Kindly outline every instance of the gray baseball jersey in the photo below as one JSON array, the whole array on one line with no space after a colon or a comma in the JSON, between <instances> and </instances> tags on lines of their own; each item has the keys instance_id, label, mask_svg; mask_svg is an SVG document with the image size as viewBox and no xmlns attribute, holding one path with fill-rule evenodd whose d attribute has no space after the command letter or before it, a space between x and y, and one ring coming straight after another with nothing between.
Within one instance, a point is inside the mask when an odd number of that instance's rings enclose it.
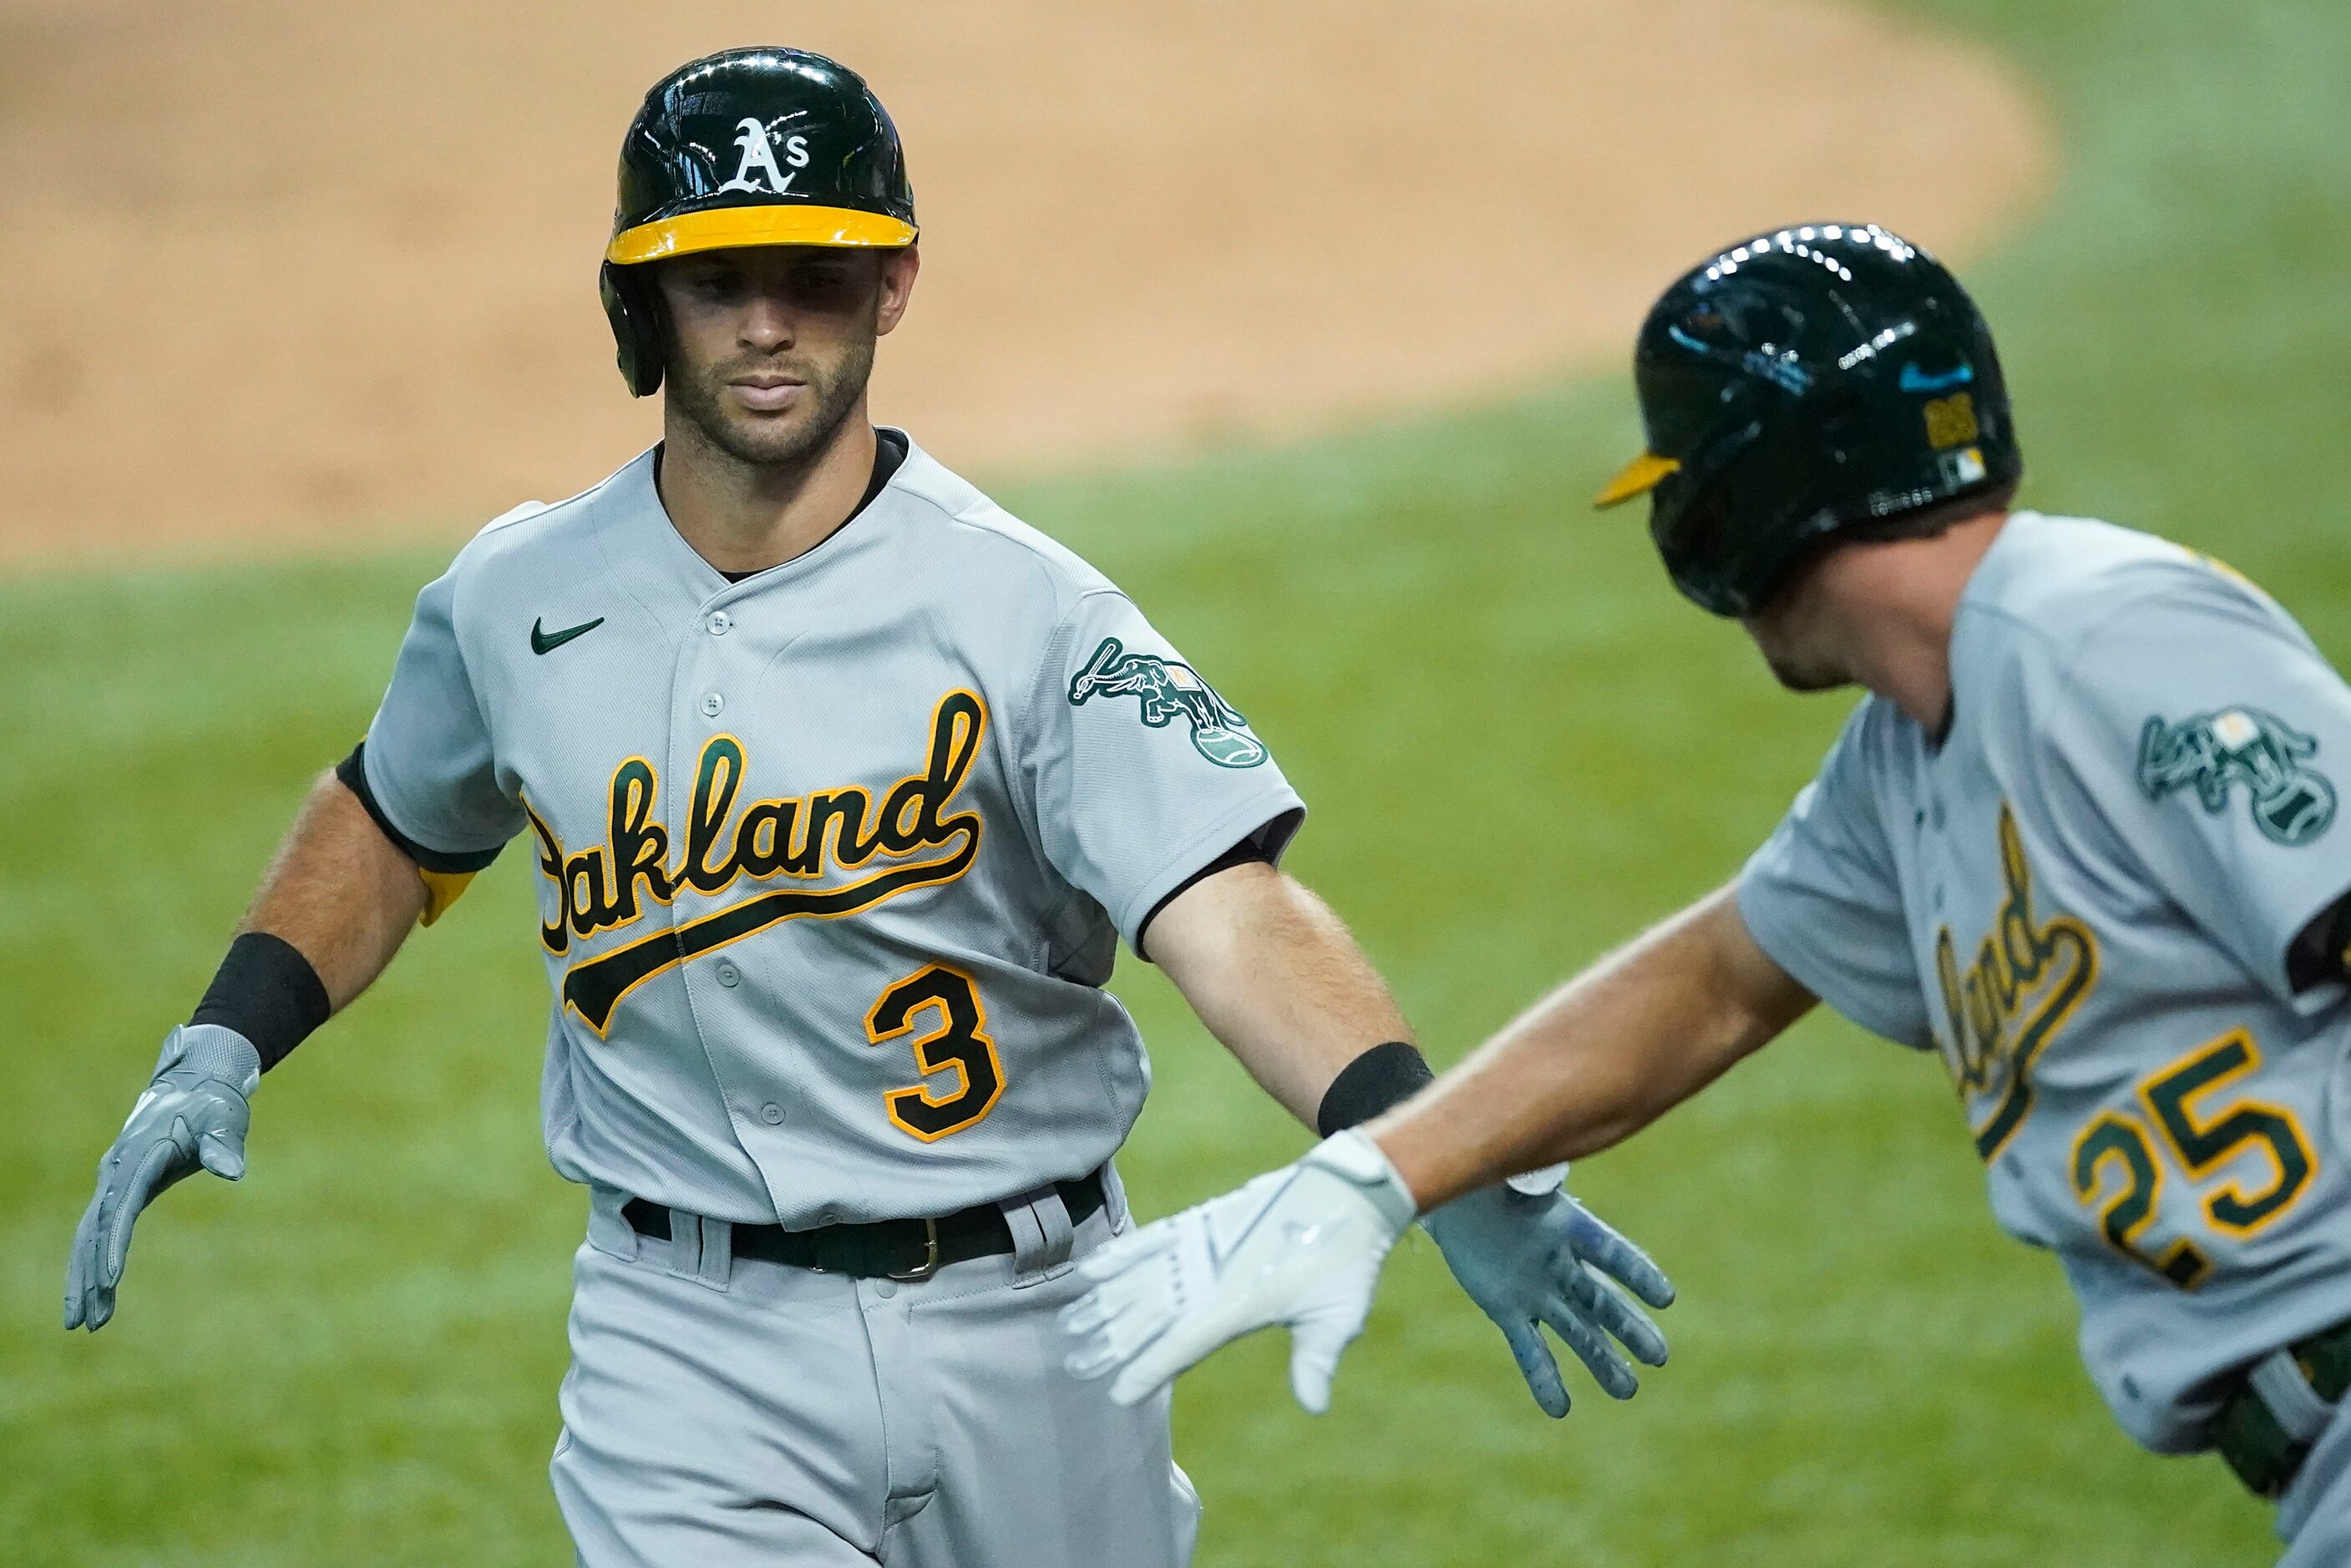
<instances>
[{"instance_id":1,"label":"gray baseball jersey","mask_svg":"<svg viewBox=\"0 0 2351 1568\"><path fill-rule=\"evenodd\" d=\"M538 857L541 943L554 995L544 1082L545 1136L563 1175L719 1220L793 1226L942 1214L1093 1170L1124 1140L1144 1098L1149 1071L1137 1029L1103 984L1117 948L1184 879L1253 834L1277 856L1303 809L1260 741L1104 577L914 449L850 524L801 557L731 584L681 539L660 504L650 452L584 495L497 520L424 592L362 753L366 785L394 829L439 856L477 855L528 831Z\"/></svg>"},{"instance_id":2,"label":"gray baseball jersey","mask_svg":"<svg viewBox=\"0 0 2351 1568\"><path fill-rule=\"evenodd\" d=\"M2008 522L1965 590L1951 639L1952 722L1939 742L1886 701L1865 698L1783 823L1741 873L1738 904L1755 940L1788 972L1856 1023L1902 1044L1939 1051L1958 1087L2004 1230L2059 1254L2082 1310L2082 1355L2118 1419L2136 1439L2161 1452L2201 1448L2223 1374L2351 1315L2351 1105L2341 1092L2351 1019L2342 985L2290 981L2289 949L2351 886L2351 829L2338 822L2334 772L2351 761L2351 690L2277 604L2228 570L2168 543L2098 522L2019 513Z\"/></svg>"}]
</instances>

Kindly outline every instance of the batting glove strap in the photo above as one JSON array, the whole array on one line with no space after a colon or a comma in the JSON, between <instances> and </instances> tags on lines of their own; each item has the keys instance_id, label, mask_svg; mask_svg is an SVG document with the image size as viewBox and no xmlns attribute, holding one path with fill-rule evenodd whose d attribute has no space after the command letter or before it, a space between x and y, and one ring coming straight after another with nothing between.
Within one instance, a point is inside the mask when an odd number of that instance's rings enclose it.
<instances>
[{"instance_id":1,"label":"batting glove strap","mask_svg":"<svg viewBox=\"0 0 2351 1568\"><path fill-rule=\"evenodd\" d=\"M261 1077L262 1057L253 1042L234 1029L215 1024L189 1024L173 1029L165 1039L154 1075L159 1080L171 1072L215 1080L235 1088L241 1096L251 1097Z\"/></svg>"},{"instance_id":2,"label":"batting glove strap","mask_svg":"<svg viewBox=\"0 0 2351 1568\"><path fill-rule=\"evenodd\" d=\"M1417 1204L1406 1184L1374 1140L1365 1133L1351 1129L1326 1139L1300 1161L1301 1166L1328 1170L1355 1186L1388 1224L1392 1241L1412 1224L1417 1213Z\"/></svg>"}]
</instances>

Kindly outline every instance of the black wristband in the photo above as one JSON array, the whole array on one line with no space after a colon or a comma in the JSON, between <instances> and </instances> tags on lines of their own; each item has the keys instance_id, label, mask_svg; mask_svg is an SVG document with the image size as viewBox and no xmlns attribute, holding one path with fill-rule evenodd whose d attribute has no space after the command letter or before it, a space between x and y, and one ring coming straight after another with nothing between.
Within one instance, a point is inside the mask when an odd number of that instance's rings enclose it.
<instances>
[{"instance_id":1,"label":"black wristband","mask_svg":"<svg viewBox=\"0 0 2351 1568\"><path fill-rule=\"evenodd\" d=\"M216 1025L231 1028L254 1044L266 1073L332 1015L329 995L314 967L296 948L277 936L264 932L246 932L235 938L190 1023Z\"/></svg>"},{"instance_id":2,"label":"black wristband","mask_svg":"<svg viewBox=\"0 0 2351 1568\"><path fill-rule=\"evenodd\" d=\"M1409 1043L1391 1042L1375 1046L1352 1061L1329 1085L1318 1109L1317 1127L1324 1138L1367 1121L1406 1099L1435 1080L1435 1075L1417 1048Z\"/></svg>"}]
</instances>

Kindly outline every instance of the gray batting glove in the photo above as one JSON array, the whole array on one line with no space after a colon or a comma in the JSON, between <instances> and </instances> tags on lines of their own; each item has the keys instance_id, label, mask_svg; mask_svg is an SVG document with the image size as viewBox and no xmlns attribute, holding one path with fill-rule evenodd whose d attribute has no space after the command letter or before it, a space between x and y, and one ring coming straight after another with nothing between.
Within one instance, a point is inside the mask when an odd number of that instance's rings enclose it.
<instances>
[{"instance_id":1,"label":"gray batting glove","mask_svg":"<svg viewBox=\"0 0 2351 1568\"><path fill-rule=\"evenodd\" d=\"M1667 1361L1667 1342L1648 1317L1601 1277L1614 1278L1653 1307L1665 1308L1676 1299L1672 1284L1639 1248L1567 1196L1561 1187L1566 1168L1556 1167L1460 1198L1426 1216L1423 1222L1466 1293L1499 1326L1537 1404L1553 1418L1565 1417L1572 1402L1541 1328L1547 1324L1568 1345L1607 1393L1622 1400L1637 1391L1635 1374L1609 1342L1611 1335L1645 1364L1656 1367Z\"/></svg>"},{"instance_id":2,"label":"gray batting glove","mask_svg":"<svg viewBox=\"0 0 2351 1568\"><path fill-rule=\"evenodd\" d=\"M77 1230L68 1265L64 1303L64 1327L98 1330L111 1318L134 1223L141 1210L162 1191L202 1168L233 1181L246 1171L245 1144L250 1119L248 1097L258 1083L262 1063L256 1048L237 1031L215 1024L177 1027L167 1036L155 1075L99 1164L98 1189Z\"/></svg>"}]
</instances>

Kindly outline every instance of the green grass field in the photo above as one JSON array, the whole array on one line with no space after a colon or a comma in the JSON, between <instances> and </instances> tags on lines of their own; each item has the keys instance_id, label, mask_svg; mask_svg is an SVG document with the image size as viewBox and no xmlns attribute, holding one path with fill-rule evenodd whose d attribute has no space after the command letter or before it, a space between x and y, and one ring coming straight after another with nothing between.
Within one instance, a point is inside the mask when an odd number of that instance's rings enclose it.
<instances>
[{"instance_id":1,"label":"green grass field","mask_svg":"<svg viewBox=\"0 0 2351 1568\"><path fill-rule=\"evenodd\" d=\"M93 1167L171 1023L185 1014L300 790L363 726L429 557L15 582L0 594L0 977L7 1115L0 1160L0 1561L12 1565L541 1564L569 1561L544 1479L580 1198L545 1168L534 1105L545 993L528 928L529 857L517 852L260 1095L250 1179L175 1190L143 1226L117 1323L94 1339L57 1329L63 1252ZM2074 1314L2054 1266L1994 1232L1956 1105L1938 1066L1821 1019L1632 1146L1583 1167L1577 1186L1676 1273L1675 1361L1625 1407L1589 1389L1562 1426L1533 1410L1498 1339L1421 1243L1400 1257L1326 1419L1290 1406L1271 1339L1231 1350L1184 1385L1178 1449L1207 1501L1203 1564L2124 1564L2188 1568L2269 1560L2268 1517L2216 1463L2144 1457L2110 1425L2072 1353ZM1736 633L1674 599L1631 514L1593 518L1583 500L1636 440L1627 390L1614 376L1501 407L1210 465L1029 484L1006 499L1117 576L1270 738L1316 814L1290 864L1352 919L1441 1058L1455 1056L1555 978L1729 875L1807 775L1847 702L1780 695ZM1913 0L1913 13L2003 46L2036 80L2062 126L2068 171L2048 212L1973 277L2002 336L2032 466L2028 503L2111 516L2210 547L2273 587L2337 656L2351 656L2351 312L2342 305L2351 235L2351 15L2337 0L2217 7L2193 0ZM1124 1166L1142 1209L1162 1213L1293 1155L1305 1141L1202 1033L1157 976L1129 963L1118 978L1154 1040L1161 1084ZM1934 113L1885 87L1868 113Z\"/></svg>"}]
</instances>

